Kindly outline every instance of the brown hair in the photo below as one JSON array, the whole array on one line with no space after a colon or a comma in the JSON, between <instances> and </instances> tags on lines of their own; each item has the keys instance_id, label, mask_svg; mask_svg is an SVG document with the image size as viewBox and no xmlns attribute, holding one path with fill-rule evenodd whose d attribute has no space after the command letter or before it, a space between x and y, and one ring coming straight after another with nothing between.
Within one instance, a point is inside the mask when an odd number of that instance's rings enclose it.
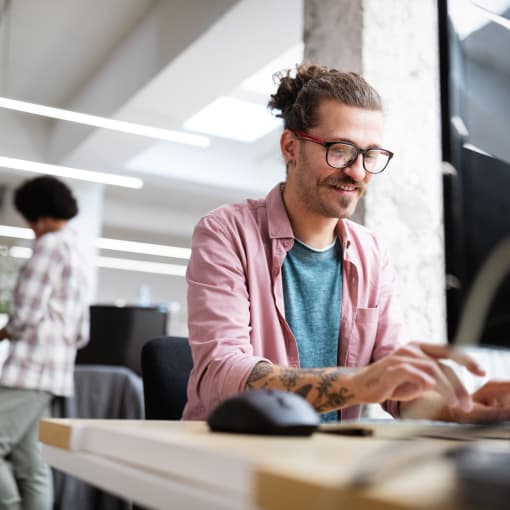
<instances>
[{"instance_id":1,"label":"brown hair","mask_svg":"<svg viewBox=\"0 0 510 510\"><path fill-rule=\"evenodd\" d=\"M306 131L319 123L318 108L322 99L332 99L346 105L371 110L382 111L382 101L376 90L368 84L364 78L354 72L343 72L324 66L301 64L296 66L296 74L293 78L290 69L276 74L275 78L279 80L279 85L275 94L271 95L268 105L268 109L280 111L276 115L284 120L284 127L296 131Z\"/></svg>"}]
</instances>

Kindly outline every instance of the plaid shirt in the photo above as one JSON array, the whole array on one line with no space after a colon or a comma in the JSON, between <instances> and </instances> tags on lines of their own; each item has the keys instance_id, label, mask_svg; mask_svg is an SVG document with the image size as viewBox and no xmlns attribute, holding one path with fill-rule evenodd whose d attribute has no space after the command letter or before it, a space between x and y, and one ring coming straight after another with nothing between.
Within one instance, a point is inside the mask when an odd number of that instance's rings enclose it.
<instances>
[{"instance_id":1,"label":"plaid shirt","mask_svg":"<svg viewBox=\"0 0 510 510\"><path fill-rule=\"evenodd\" d=\"M35 240L32 255L19 274L13 297L14 309L5 328L10 340L9 352L3 366L0 370L0 386L43 390L55 395L70 396L73 392L73 373L76 350L88 342L88 325L87 282L83 269L84 265L79 252L76 235L68 226L58 231L47 233Z\"/></svg>"}]
</instances>

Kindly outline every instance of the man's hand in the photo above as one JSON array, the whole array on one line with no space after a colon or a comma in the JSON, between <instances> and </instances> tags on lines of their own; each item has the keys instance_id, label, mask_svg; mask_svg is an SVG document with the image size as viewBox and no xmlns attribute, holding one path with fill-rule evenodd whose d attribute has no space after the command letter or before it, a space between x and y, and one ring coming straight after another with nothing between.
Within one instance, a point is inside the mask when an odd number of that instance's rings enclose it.
<instances>
[{"instance_id":1,"label":"man's hand","mask_svg":"<svg viewBox=\"0 0 510 510\"><path fill-rule=\"evenodd\" d=\"M453 421L463 423L488 423L504 421L510 421L510 381L493 380L486 383L472 395L473 407L470 411L466 412L461 409L444 409L442 418L448 421Z\"/></svg>"},{"instance_id":2,"label":"man's hand","mask_svg":"<svg viewBox=\"0 0 510 510\"><path fill-rule=\"evenodd\" d=\"M428 344L412 343L400 348L390 355L368 366L361 368L352 368L338 367L305 369L280 367L264 361L258 363L251 372L246 384L246 389L273 388L298 393L308 400L318 412L326 412L357 404L382 402L389 400L412 401L428 390L435 390L440 409L446 400L451 407L459 405L467 412L473 407L471 397L451 368L441 363L442 359L451 359L464 366L474 374L481 375L485 374L473 359L464 354L450 350L447 346Z\"/></svg>"},{"instance_id":3,"label":"man's hand","mask_svg":"<svg viewBox=\"0 0 510 510\"><path fill-rule=\"evenodd\" d=\"M466 389L451 368L441 363L442 359L451 359L463 366L476 375L486 374L473 359L465 354L450 349L446 346L422 343L410 343L398 349L390 355L364 368L353 374L355 393L360 401L366 403L373 403L388 400L412 401L428 390L433 390L439 394L449 406L458 406L465 412L469 412L473 406L472 400Z\"/></svg>"},{"instance_id":4,"label":"man's hand","mask_svg":"<svg viewBox=\"0 0 510 510\"><path fill-rule=\"evenodd\" d=\"M510 380L491 380L486 383L477 390L473 395L473 400L476 402L484 405L493 407L510 408Z\"/></svg>"}]
</instances>

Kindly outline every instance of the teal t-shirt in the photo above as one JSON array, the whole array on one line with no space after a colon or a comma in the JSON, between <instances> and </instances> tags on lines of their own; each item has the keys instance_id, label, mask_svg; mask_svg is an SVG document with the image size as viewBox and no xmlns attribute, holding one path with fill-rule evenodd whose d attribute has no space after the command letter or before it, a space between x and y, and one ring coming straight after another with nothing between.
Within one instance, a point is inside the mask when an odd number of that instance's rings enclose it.
<instances>
[{"instance_id":1,"label":"teal t-shirt","mask_svg":"<svg viewBox=\"0 0 510 510\"><path fill-rule=\"evenodd\" d=\"M341 246L338 237L333 244L322 250L315 249L296 239L293 247L287 254L282 267L283 287L286 319L296 339L301 367L308 368L337 366L342 286ZM321 422L338 421L338 412L321 414Z\"/></svg>"}]
</instances>

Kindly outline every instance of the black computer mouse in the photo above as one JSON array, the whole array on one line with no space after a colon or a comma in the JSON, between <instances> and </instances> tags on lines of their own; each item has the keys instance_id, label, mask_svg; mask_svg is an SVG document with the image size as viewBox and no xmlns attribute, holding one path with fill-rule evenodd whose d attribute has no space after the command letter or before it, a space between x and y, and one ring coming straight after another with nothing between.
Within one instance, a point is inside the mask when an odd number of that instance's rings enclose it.
<instances>
[{"instance_id":1,"label":"black computer mouse","mask_svg":"<svg viewBox=\"0 0 510 510\"><path fill-rule=\"evenodd\" d=\"M318 413L313 408L304 398L297 394L276 390L263 389L246 391L223 401L212 411L207 421L210 429L214 431L236 433L270 435L283 435L306 436L311 435L317 428L320 421Z\"/></svg>"}]
</instances>

